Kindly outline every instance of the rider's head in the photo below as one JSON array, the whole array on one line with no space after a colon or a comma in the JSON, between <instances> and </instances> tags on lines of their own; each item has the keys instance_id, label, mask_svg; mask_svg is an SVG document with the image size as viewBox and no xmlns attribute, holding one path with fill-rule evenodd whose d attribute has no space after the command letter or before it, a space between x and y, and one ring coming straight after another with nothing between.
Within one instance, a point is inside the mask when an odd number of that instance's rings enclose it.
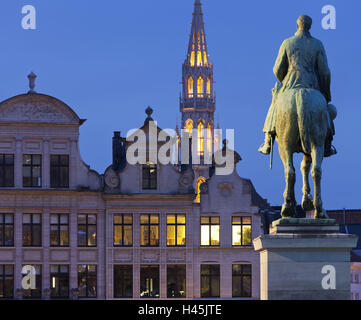
<instances>
[{"instance_id":1,"label":"rider's head","mask_svg":"<svg viewBox=\"0 0 361 320\"><path fill-rule=\"evenodd\" d=\"M312 18L306 15L302 15L298 18L297 22L298 30L304 30L309 31L311 29L312 23Z\"/></svg>"}]
</instances>

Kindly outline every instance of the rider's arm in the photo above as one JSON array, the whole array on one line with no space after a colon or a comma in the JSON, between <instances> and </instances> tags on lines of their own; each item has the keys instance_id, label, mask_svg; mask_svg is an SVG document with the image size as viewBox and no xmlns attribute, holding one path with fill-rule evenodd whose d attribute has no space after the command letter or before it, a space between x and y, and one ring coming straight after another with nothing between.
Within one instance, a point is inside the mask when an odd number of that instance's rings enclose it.
<instances>
[{"instance_id":1,"label":"rider's arm","mask_svg":"<svg viewBox=\"0 0 361 320\"><path fill-rule=\"evenodd\" d=\"M286 77L288 70L288 60L286 48L286 41L284 41L281 46L279 52L277 59L275 63L273 71L278 80L282 83L283 79Z\"/></svg>"},{"instance_id":2,"label":"rider's arm","mask_svg":"<svg viewBox=\"0 0 361 320\"><path fill-rule=\"evenodd\" d=\"M320 47L317 58L317 70L319 82L320 90L321 92L325 97L328 103L329 102L331 101L331 92L330 88L331 80L331 75L330 70L328 66L328 63L326 53L323 45L320 42Z\"/></svg>"}]
</instances>

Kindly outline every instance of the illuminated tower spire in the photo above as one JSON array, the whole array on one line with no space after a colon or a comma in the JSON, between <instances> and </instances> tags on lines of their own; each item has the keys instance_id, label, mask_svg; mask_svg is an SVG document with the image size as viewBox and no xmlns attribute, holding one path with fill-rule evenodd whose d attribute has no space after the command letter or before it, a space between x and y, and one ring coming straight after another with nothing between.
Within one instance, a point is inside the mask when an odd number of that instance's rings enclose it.
<instances>
[{"instance_id":1,"label":"illuminated tower spire","mask_svg":"<svg viewBox=\"0 0 361 320\"><path fill-rule=\"evenodd\" d=\"M201 182L208 178L209 166L204 164L204 159L205 151L212 153L214 149L213 135L214 129L215 96L213 86L214 82L213 77L213 66L209 60L208 48L203 18L202 5L200 0L195 0L193 16L187 54L185 61L182 67L182 93L180 99L180 109L182 116L182 129L187 129L190 133L192 129L196 129L198 134L196 138L192 136L192 141L197 143L197 148L201 163L192 165L194 167L197 184L195 189L198 190Z\"/></svg>"},{"instance_id":2,"label":"illuminated tower spire","mask_svg":"<svg viewBox=\"0 0 361 320\"><path fill-rule=\"evenodd\" d=\"M203 19L202 6L200 0L195 0L193 16L187 54L185 61L182 68L182 82L183 86L182 94L180 98L180 110L182 114L182 129L191 128L197 129L201 123L205 130L210 128L213 134L214 124L215 100L213 89L213 66L209 60L208 47L207 45ZM200 152L201 157L205 153L201 145ZM209 145L204 142L204 146Z\"/></svg>"}]
</instances>

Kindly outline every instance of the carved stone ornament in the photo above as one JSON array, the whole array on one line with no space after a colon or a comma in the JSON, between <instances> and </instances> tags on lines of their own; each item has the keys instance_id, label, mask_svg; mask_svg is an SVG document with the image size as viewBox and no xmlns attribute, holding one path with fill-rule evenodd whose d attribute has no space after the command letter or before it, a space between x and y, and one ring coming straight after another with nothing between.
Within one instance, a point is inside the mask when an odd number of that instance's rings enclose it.
<instances>
[{"instance_id":1,"label":"carved stone ornament","mask_svg":"<svg viewBox=\"0 0 361 320\"><path fill-rule=\"evenodd\" d=\"M232 194L232 190L233 188L231 184L227 183L220 183L218 187L222 196L226 198L231 196Z\"/></svg>"},{"instance_id":2,"label":"carved stone ornament","mask_svg":"<svg viewBox=\"0 0 361 320\"><path fill-rule=\"evenodd\" d=\"M17 121L15 122L23 121L46 122L61 122L59 123L69 122L69 119L61 112L55 107L40 101L31 101L12 105L4 110L0 114L2 121Z\"/></svg>"},{"instance_id":3,"label":"carved stone ornament","mask_svg":"<svg viewBox=\"0 0 361 320\"><path fill-rule=\"evenodd\" d=\"M105 184L109 187L114 189L118 187L120 183L120 180L118 176L115 172L114 170L110 169L106 171L104 178Z\"/></svg>"}]
</instances>

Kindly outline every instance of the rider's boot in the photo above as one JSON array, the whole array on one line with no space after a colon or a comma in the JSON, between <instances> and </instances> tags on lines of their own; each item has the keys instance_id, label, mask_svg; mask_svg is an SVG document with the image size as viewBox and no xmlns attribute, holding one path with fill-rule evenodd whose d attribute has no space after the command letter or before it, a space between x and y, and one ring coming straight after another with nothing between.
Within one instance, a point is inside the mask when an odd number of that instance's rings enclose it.
<instances>
[{"instance_id":1,"label":"rider's boot","mask_svg":"<svg viewBox=\"0 0 361 320\"><path fill-rule=\"evenodd\" d=\"M335 147L333 146L332 145L332 138L328 137L325 142L324 158L325 157L329 157L334 155L337 154L337 151Z\"/></svg>"},{"instance_id":2,"label":"rider's boot","mask_svg":"<svg viewBox=\"0 0 361 320\"><path fill-rule=\"evenodd\" d=\"M266 133L265 136L265 140L263 144L259 147L258 151L263 154L266 155L270 154L271 149L272 135L270 133Z\"/></svg>"}]
</instances>

